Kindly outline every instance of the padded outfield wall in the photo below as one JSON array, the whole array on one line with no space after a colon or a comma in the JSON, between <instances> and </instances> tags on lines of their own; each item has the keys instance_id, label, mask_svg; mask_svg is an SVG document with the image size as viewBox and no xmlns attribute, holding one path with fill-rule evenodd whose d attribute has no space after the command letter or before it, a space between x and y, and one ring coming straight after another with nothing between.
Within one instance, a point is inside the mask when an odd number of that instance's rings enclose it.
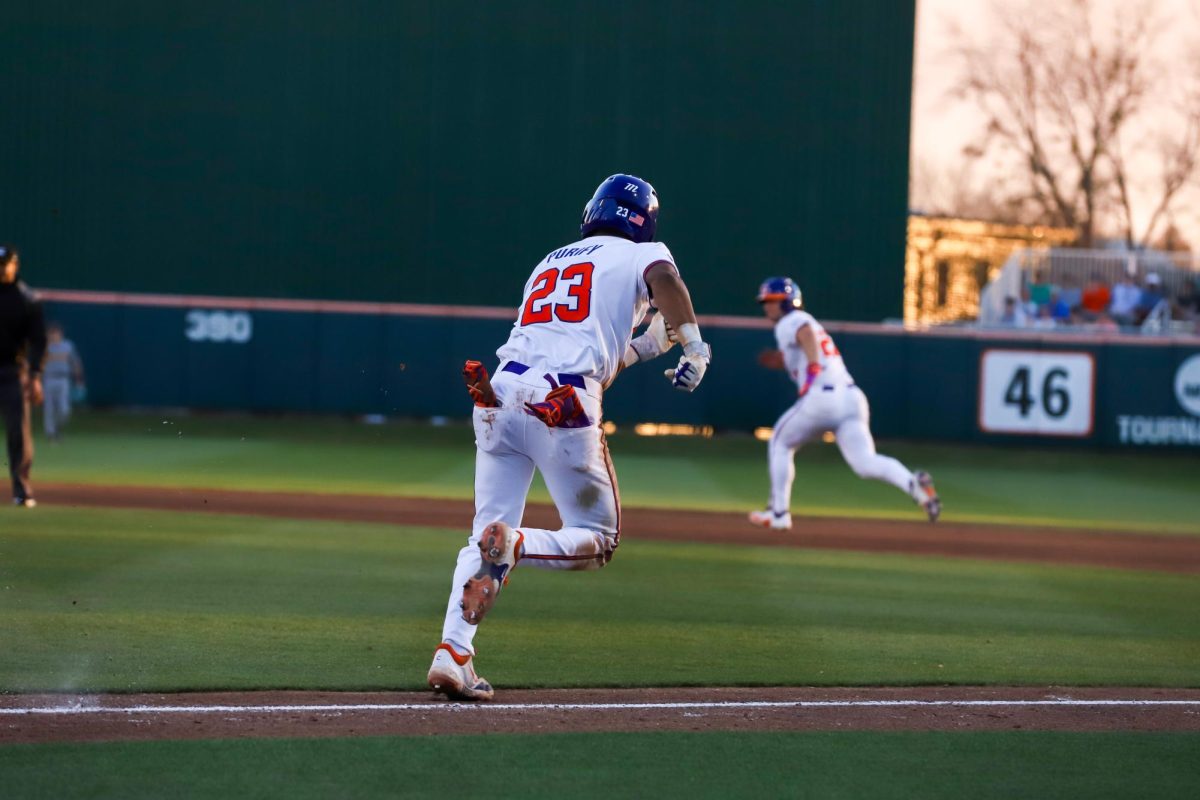
<instances>
[{"instance_id":1,"label":"padded outfield wall","mask_svg":"<svg viewBox=\"0 0 1200 800\"><path fill-rule=\"evenodd\" d=\"M901 315L914 19L914 0L659 2L364 0L324 3L289 0L105 0L21 0L0 4L0 108L4 109L4 143L0 152L0 239L22 247L27 278L39 288L480 305L515 305L524 278L542 254L576 237L580 209L600 179L617 170L643 174L662 195L661 238L672 247L700 308L708 313L753 313L752 292L765 274L792 273L831 319L876 320Z\"/></svg>"},{"instance_id":2,"label":"padded outfield wall","mask_svg":"<svg viewBox=\"0 0 1200 800\"><path fill-rule=\"evenodd\" d=\"M516 316L515 308L267 301L169 296L125 296L50 292L48 314L64 323L86 363L91 400L103 405L465 418L470 406L460 369L467 358L481 359L494 373L495 356ZM871 401L872 427L877 436L946 441L1120 447L1178 447L1200 452L1200 339L945 330L921 332L874 324L829 322L828 326L854 377ZM699 391L689 395L671 389L661 372L675 360L665 358L622 374L605 396L605 417L620 426L646 422L681 423L744 431L771 424L794 401L794 388L783 374L758 367L755 355L775 345L768 321L762 318L715 316L700 319L715 358Z\"/></svg>"}]
</instances>

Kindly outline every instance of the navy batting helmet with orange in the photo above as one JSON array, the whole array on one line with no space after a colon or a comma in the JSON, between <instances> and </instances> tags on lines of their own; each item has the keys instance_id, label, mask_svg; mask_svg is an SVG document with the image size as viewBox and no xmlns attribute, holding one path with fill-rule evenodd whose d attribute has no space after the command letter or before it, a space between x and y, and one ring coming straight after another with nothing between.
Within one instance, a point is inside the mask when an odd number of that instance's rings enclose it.
<instances>
[{"instance_id":1,"label":"navy batting helmet with orange","mask_svg":"<svg viewBox=\"0 0 1200 800\"><path fill-rule=\"evenodd\" d=\"M790 277L773 277L767 279L761 284L756 298L759 303L780 302L780 308L786 313L796 309L800 309L803 305L801 292L798 286Z\"/></svg>"},{"instance_id":2,"label":"navy batting helmet with orange","mask_svg":"<svg viewBox=\"0 0 1200 800\"><path fill-rule=\"evenodd\" d=\"M641 178L627 174L615 174L602 182L584 209L581 224L581 236L586 237L601 232L612 232L638 243L651 242L654 238L659 207L658 198L653 186Z\"/></svg>"}]
</instances>

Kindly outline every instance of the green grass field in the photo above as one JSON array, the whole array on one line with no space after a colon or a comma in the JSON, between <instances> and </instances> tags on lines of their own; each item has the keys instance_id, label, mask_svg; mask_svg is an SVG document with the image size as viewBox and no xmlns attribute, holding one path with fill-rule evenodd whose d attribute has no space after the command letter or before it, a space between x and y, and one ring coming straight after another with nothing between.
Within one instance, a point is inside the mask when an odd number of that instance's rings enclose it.
<instances>
[{"instance_id":1,"label":"green grass field","mask_svg":"<svg viewBox=\"0 0 1200 800\"><path fill-rule=\"evenodd\" d=\"M478 638L480 671L502 689L521 686L1006 684L1200 686L1200 581L1195 576L961 559L630 540L604 571L581 574L520 570ZM0 521L0 691L121 692L259 688L420 689L439 628L453 562L466 532L403 526L126 510L70 509L46 504L32 511L3 509ZM462 753L487 753L480 767L494 796L1082 797L1191 797L1200 792L1200 736L1189 734L849 733L680 733L299 740L0 746L4 797L440 797L463 788ZM360 425L346 420L89 414L78 421L65 445L39 448L36 480L470 497L473 449L466 426ZM952 518L1199 534L1194 508L1198 461L1195 457L985 449L886 443L880 449L934 471ZM610 441L628 504L740 509L758 505L766 488L763 445L747 437L706 440L645 439L618 432ZM816 446L798 456L797 503L812 513L916 518L917 512L892 488L855 479L830 446Z\"/></svg>"},{"instance_id":2,"label":"green grass field","mask_svg":"<svg viewBox=\"0 0 1200 800\"><path fill-rule=\"evenodd\" d=\"M1200 782L1200 736L1094 733L832 733L626 734L578 734L530 736L256 740L0 747L0 770L9 797L86 798L282 798L451 797L469 793L498 798L714 798L751 797L899 799L941 797L1118 800L1139 797L1192 799Z\"/></svg>"},{"instance_id":3,"label":"green grass field","mask_svg":"<svg viewBox=\"0 0 1200 800\"><path fill-rule=\"evenodd\" d=\"M719 545L691 545L638 541L626 542L612 564L596 574L518 570L509 591L477 638L480 671L500 686L757 685L958 683L1200 686L1200 582L1192 576L1044 565ZM439 640L441 615L461 533L420 528L146 511L54 509L39 508L0 534L0 554L4 559L0 614L7 650L0 662L0 687L23 691L132 691L234 688L422 688L431 650Z\"/></svg>"}]
</instances>

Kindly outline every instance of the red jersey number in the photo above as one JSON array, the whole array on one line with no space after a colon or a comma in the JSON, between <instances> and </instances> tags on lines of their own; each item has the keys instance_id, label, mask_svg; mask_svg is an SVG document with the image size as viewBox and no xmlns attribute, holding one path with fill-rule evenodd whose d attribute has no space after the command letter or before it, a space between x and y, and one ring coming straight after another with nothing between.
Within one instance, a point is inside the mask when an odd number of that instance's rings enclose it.
<instances>
[{"instance_id":1,"label":"red jersey number","mask_svg":"<svg viewBox=\"0 0 1200 800\"><path fill-rule=\"evenodd\" d=\"M594 266L591 262L584 262L571 265L562 271L561 277L564 282L572 282L567 292L568 303L555 305L554 310L557 317L563 322L576 323L583 321L590 315L590 301L592 274Z\"/></svg>"},{"instance_id":2,"label":"red jersey number","mask_svg":"<svg viewBox=\"0 0 1200 800\"><path fill-rule=\"evenodd\" d=\"M565 323L578 323L586 319L590 314L591 283L594 266L590 261L570 265L564 269L554 268L548 269L537 275L533 282L533 288L524 306L520 322L521 326L551 322L554 317ZM565 302L556 303L551 298L558 286L560 279L567 287Z\"/></svg>"},{"instance_id":3,"label":"red jersey number","mask_svg":"<svg viewBox=\"0 0 1200 800\"><path fill-rule=\"evenodd\" d=\"M823 333L819 341L819 346L822 353L825 357L829 357L840 356L840 352L835 345L829 335Z\"/></svg>"},{"instance_id":4,"label":"red jersey number","mask_svg":"<svg viewBox=\"0 0 1200 800\"><path fill-rule=\"evenodd\" d=\"M558 269L547 269L538 275L533 282L533 288L525 304L521 320L521 326L551 321L552 304L545 299L553 293L556 287L558 276Z\"/></svg>"}]
</instances>

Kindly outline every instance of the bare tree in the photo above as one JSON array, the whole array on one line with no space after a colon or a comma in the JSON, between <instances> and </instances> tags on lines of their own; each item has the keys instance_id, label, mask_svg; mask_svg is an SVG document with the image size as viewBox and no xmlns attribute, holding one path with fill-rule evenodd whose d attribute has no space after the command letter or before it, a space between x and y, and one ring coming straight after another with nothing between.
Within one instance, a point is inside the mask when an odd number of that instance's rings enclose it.
<instances>
[{"instance_id":1,"label":"bare tree","mask_svg":"<svg viewBox=\"0 0 1200 800\"><path fill-rule=\"evenodd\" d=\"M1077 229L1082 246L1090 246L1103 226L1119 230L1131 245L1149 241L1197 171L1200 150L1200 95L1171 81L1155 47L1161 32L1154 0L1116 5L1108 25L1102 24L1095 0L1073 0L1049 3L1026 0L1016 8L993 0L990 42L980 45L957 28L951 31L957 43L951 50L962 71L953 96L974 102L983 113L982 138L963 155L973 159L997 152L1011 159L1014 169L998 187L1012 205L1033 212L1041 221ZM1152 213L1140 236L1134 230L1133 193L1151 190L1147 183L1156 184ZM1172 105L1168 96L1171 91L1182 92ZM1185 83L1197 78L1184 69Z\"/></svg>"},{"instance_id":2,"label":"bare tree","mask_svg":"<svg viewBox=\"0 0 1200 800\"><path fill-rule=\"evenodd\" d=\"M1170 211L1175 200L1187 186L1191 177L1197 173L1197 167L1200 162L1200 111L1193 111L1185 121L1182 133L1174 137L1160 136L1156 142L1156 152L1159 162L1157 174L1158 186L1158 201L1152 210L1141 236L1135 236L1132 205L1127 177L1131 171L1127 166L1122 155L1119 141L1114 148L1113 159L1115 176L1120 200L1125 238L1129 246L1150 242L1157 231L1160 223L1165 221L1169 227L1173 227Z\"/></svg>"},{"instance_id":3,"label":"bare tree","mask_svg":"<svg viewBox=\"0 0 1200 800\"><path fill-rule=\"evenodd\" d=\"M1011 201L1007 194L995 190L994 179L984 175L974 159L967 159L954 164L940 166L927 159L917 158L910 167L910 204L913 210L933 216L964 217L1013 224L1034 224L1039 221L1029 209Z\"/></svg>"}]
</instances>

